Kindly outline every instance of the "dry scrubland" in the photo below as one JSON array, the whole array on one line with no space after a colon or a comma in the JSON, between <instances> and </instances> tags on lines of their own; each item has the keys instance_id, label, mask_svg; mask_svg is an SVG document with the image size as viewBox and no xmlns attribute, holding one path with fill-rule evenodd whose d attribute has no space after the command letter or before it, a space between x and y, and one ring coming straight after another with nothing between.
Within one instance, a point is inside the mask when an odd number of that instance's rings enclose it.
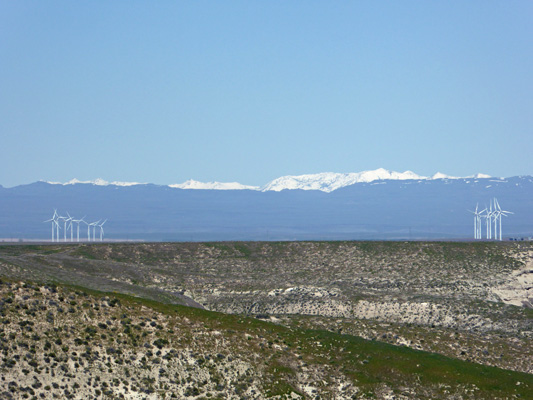
<instances>
[{"instance_id":1,"label":"dry scrubland","mask_svg":"<svg viewBox=\"0 0 533 400\"><path fill-rule=\"evenodd\" d=\"M320 242L238 243L174 243L14 246L0 246L0 274L4 277L0 290L1 393L6 398L306 398L533 398L533 246L527 243Z\"/></svg>"}]
</instances>

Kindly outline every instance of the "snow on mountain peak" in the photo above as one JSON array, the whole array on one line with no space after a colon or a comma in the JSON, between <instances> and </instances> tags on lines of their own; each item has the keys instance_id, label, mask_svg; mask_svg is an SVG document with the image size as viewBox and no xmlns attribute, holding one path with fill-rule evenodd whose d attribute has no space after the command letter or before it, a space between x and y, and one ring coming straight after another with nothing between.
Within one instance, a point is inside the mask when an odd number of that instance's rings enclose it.
<instances>
[{"instance_id":1,"label":"snow on mountain peak","mask_svg":"<svg viewBox=\"0 0 533 400\"><path fill-rule=\"evenodd\" d=\"M411 179L416 180L426 179L428 177L420 176L411 171L406 171L402 173L387 170L380 167L379 169L354 173L331 173L333 172L292 176L286 176L275 179L263 187L261 191L280 191L286 189L319 190L329 193L337 189L357 183L366 183L378 180L407 180Z\"/></svg>"},{"instance_id":2,"label":"snow on mountain peak","mask_svg":"<svg viewBox=\"0 0 533 400\"><path fill-rule=\"evenodd\" d=\"M241 184L237 182L201 182L190 179L183 183L179 184L172 184L168 187L175 188L183 189L218 190L258 190L260 187L253 186L249 186Z\"/></svg>"},{"instance_id":3,"label":"snow on mountain peak","mask_svg":"<svg viewBox=\"0 0 533 400\"><path fill-rule=\"evenodd\" d=\"M74 178L74 179L64 183L58 182L51 182L47 181L46 183L53 184L65 185L84 184L91 184L97 186L106 186L110 185L121 186L129 186L138 185L141 183L133 182L121 182L117 181L109 182L104 180L100 178L94 179L96 180L82 181Z\"/></svg>"},{"instance_id":4,"label":"snow on mountain peak","mask_svg":"<svg viewBox=\"0 0 533 400\"><path fill-rule=\"evenodd\" d=\"M273 191L292 190L296 189L305 190L319 190L328 193L340 188L358 183L367 183L376 181L393 180L426 180L449 179L463 179L438 172L431 177L421 176L411 171L399 172L386 170L383 167L375 170L370 170L354 173L336 173L330 172L292 176L291 175L283 176L273 180L262 187L246 185L241 184L237 182L201 182L190 179L183 183L167 185L169 187L183 189L224 190L250 190ZM109 182L99 178L91 181L81 181L77 179L73 179L65 183L55 182L46 182L50 184L70 185L79 184L90 184L98 186L106 186L110 185L121 186L126 186L141 185L141 183L133 182ZM465 178L483 179L490 178L491 176L479 173Z\"/></svg>"},{"instance_id":5,"label":"snow on mountain peak","mask_svg":"<svg viewBox=\"0 0 533 400\"><path fill-rule=\"evenodd\" d=\"M444 174L440 172L438 172L431 177L432 180L441 179L461 179L458 177L452 176Z\"/></svg>"}]
</instances>

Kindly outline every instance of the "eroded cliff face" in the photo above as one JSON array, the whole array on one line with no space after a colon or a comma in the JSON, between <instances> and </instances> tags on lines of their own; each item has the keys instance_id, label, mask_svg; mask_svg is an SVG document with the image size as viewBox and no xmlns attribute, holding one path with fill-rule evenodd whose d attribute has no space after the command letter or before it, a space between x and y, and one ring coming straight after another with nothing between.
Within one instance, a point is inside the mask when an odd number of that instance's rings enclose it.
<instances>
[{"instance_id":1,"label":"eroded cliff face","mask_svg":"<svg viewBox=\"0 0 533 400\"><path fill-rule=\"evenodd\" d=\"M183 284L184 294L208 309L230 313L255 314L298 314L361 319L486 332L498 331L528 336L532 328L527 318L517 315L507 304L530 308L533 283L533 254L527 246L487 244L396 243L367 244L349 243L326 244L320 243L286 244L292 247L292 256L281 254L272 257L272 248L262 249L261 255L253 259L242 257L225 258L219 253L212 254L210 259L201 258L202 265L191 265L191 273ZM226 282L216 276L195 275L199 269L204 272L217 270L222 269L221 276L230 276ZM165 278L158 279L158 285L165 285Z\"/></svg>"},{"instance_id":2,"label":"eroded cliff face","mask_svg":"<svg viewBox=\"0 0 533 400\"><path fill-rule=\"evenodd\" d=\"M523 266L513 271L507 276L507 280L501 284L492 288L492 293L504 303L533 309L533 252L530 251L526 254L522 254L519 258Z\"/></svg>"}]
</instances>

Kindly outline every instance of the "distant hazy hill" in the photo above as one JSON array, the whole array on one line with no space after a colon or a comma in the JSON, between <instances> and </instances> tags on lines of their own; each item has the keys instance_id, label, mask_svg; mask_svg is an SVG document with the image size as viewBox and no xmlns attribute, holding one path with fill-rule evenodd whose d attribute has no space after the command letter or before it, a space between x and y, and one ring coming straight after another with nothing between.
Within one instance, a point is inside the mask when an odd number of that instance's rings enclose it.
<instances>
[{"instance_id":1,"label":"distant hazy hill","mask_svg":"<svg viewBox=\"0 0 533 400\"><path fill-rule=\"evenodd\" d=\"M391 177L390 173L375 179L359 176L360 181L344 185L327 173L314 175L316 179L297 177L283 177L284 184L274 181L262 189L221 190L213 189L198 190L149 184L115 183L100 182L59 184L41 182L9 188L0 187L0 237L49 239L51 225L42 221L50 218L55 207L62 216L68 212L75 218L85 217L90 222L108 218L105 228L105 238L160 240L285 240L312 239L372 239L469 238L473 236L473 216L467 211L475 209L477 203L483 208L492 197L497 197L503 209L515 212L503 221L504 236L533 236L533 180L532 176L505 178L488 178L484 177L456 178L437 176L430 178L404 175ZM304 186L315 185L317 190L280 190L285 186L289 187L298 181ZM355 179L347 174L340 174L344 183ZM84 240L87 234L86 226L81 224L80 233Z\"/></svg>"}]
</instances>

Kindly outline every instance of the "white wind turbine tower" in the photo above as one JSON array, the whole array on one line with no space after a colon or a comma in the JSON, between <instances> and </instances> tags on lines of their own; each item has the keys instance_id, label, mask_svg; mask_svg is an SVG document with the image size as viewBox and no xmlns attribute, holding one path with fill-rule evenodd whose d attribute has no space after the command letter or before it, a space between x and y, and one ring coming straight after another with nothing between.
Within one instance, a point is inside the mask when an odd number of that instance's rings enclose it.
<instances>
[{"instance_id":1,"label":"white wind turbine tower","mask_svg":"<svg viewBox=\"0 0 533 400\"><path fill-rule=\"evenodd\" d=\"M495 200L495 205L497 205L499 212L499 216L498 214L499 220L499 226L500 230L499 235L499 239L501 242L502 238L502 222L501 218L502 216L507 217L507 214L514 214L514 213L509 211L501 210L501 208L496 198Z\"/></svg>"},{"instance_id":2,"label":"white wind turbine tower","mask_svg":"<svg viewBox=\"0 0 533 400\"><path fill-rule=\"evenodd\" d=\"M66 220L69 222L68 229L70 229L70 241L73 242L73 219L67 211L67 214L69 218Z\"/></svg>"},{"instance_id":3,"label":"white wind turbine tower","mask_svg":"<svg viewBox=\"0 0 533 400\"><path fill-rule=\"evenodd\" d=\"M497 231L498 224L498 220L500 216L500 212L497 207L495 198L494 197L491 201L491 205L494 204L493 218L492 218L494 225L494 239L497 240L498 240L498 229Z\"/></svg>"},{"instance_id":4,"label":"white wind turbine tower","mask_svg":"<svg viewBox=\"0 0 533 400\"><path fill-rule=\"evenodd\" d=\"M477 237L478 239L482 239L482 217L484 217L484 213L488 212L487 211L486 208L477 213L478 228Z\"/></svg>"},{"instance_id":5,"label":"white wind turbine tower","mask_svg":"<svg viewBox=\"0 0 533 400\"><path fill-rule=\"evenodd\" d=\"M100 221L99 219L98 221L90 223L90 224L88 225L93 227L93 241L96 241L95 236L96 227Z\"/></svg>"},{"instance_id":6,"label":"white wind turbine tower","mask_svg":"<svg viewBox=\"0 0 533 400\"><path fill-rule=\"evenodd\" d=\"M68 231L67 223L72 221L72 216L71 218L69 214L67 211L68 218L65 218L64 216L64 230L65 228L64 235L64 240L66 243L67 239L67 229Z\"/></svg>"},{"instance_id":7,"label":"white wind turbine tower","mask_svg":"<svg viewBox=\"0 0 533 400\"><path fill-rule=\"evenodd\" d=\"M84 221L85 215L84 217L78 220L73 219L71 223L72 223L72 222L77 224L77 242L79 242L80 241L79 236L79 226L81 222L86 222ZM72 233L72 230L71 231Z\"/></svg>"},{"instance_id":8,"label":"white wind turbine tower","mask_svg":"<svg viewBox=\"0 0 533 400\"><path fill-rule=\"evenodd\" d=\"M83 221L87 226L87 241L90 242L90 230L91 224L90 224L83 220Z\"/></svg>"},{"instance_id":9,"label":"white wind turbine tower","mask_svg":"<svg viewBox=\"0 0 533 400\"><path fill-rule=\"evenodd\" d=\"M491 214L488 208L486 206L483 212L485 213L481 216L485 219L486 225L486 239L489 239L490 235L489 229L490 225L490 222Z\"/></svg>"},{"instance_id":10,"label":"white wind turbine tower","mask_svg":"<svg viewBox=\"0 0 533 400\"><path fill-rule=\"evenodd\" d=\"M56 242L59 242L59 230L61 229L59 223L59 218L60 218L58 215L55 221L56 227Z\"/></svg>"},{"instance_id":11,"label":"white wind turbine tower","mask_svg":"<svg viewBox=\"0 0 533 400\"><path fill-rule=\"evenodd\" d=\"M70 242L73 242L73 230L72 232L73 227L72 220L70 220L68 225L67 228L69 231L70 229Z\"/></svg>"},{"instance_id":12,"label":"white wind turbine tower","mask_svg":"<svg viewBox=\"0 0 533 400\"><path fill-rule=\"evenodd\" d=\"M67 222L68 222L73 218L69 217L69 218L63 216L59 216L58 219L62 219L64 222L64 242L68 241L67 240Z\"/></svg>"},{"instance_id":13,"label":"white wind turbine tower","mask_svg":"<svg viewBox=\"0 0 533 400\"><path fill-rule=\"evenodd\" d=\"M66 241L66 220L67 218L63 216L58 216L57 219L57 221L62 220L64 221L65 228L64 235L64 241ZM57 238L58 243L59 241L59 233L58 231ZM58 229L60 229L59 224L58 225Z\"/></svg>"},{"instance_id":14,"label":"white wind turbine tower","mask_svg":"<svg viewBox=\"0 0 533 400\"><path fill-rule=\"evenodd\" d=\"M477 235L478 229L477 225L478 209L478 204L476 204L476 208L474 212L470 211L471 212L474 214L474 239L477 239Z\"/></svg>"},{"instance_id":15,"label":"white wind turbine tower","mask_svg":"<svg viewBox=\"0 0 533 400\"><path fill-rule=\"evenodd\" d=\"M58 214L57 213L57 209L54 209L54 213L51 219L44 221L45 223L47 222L51 222L51 241L54 242L54 231L56 228Z\"/></svg>"},{"instance_id":16,"label":"white wind turbine tower","mask_svg":"<svg viewBox=\"0 0 533 400\"><path fill-rule=\"evenodd\" d=\"M494 214L492 208L492 200L490 203L490 208L488 209L486 219L487 217L487 226L488 230L487 239L492 239L492 218Z\"/></svg>"},{"instance_id":17,"label":"white wind turbine tower","mask_svg":"<svg viewBox=\"0 0 533 400\"><path fill-rule=\"evenodd\" d=\"M475 211L470 211L474 216L474 238L476 239L480 239L481 237L481 219L480 215L484 212L483 211L479 212L478 209L479 207L477 203Z\"/></svg>"},{"instance_id":18,"label":"white wind turbine tower","mask_svg":"<svg viewBox=\"0 0 533 400\"><path fill-rule=\"evenodd\" d=\"M103 226L107 220L108 219L104 220L105 221L98 225L97 225L100 229L100 241L103 241L103 237L104 231Z\"/></svg>"},{"instance_id":19,"label":"white wind turbine tower","mask_svg":"<svg viewBox=\"0 0 533 400\"><path fill-rule=\"evenodd\" d=\"M91 240L91 224L90 224L82 218L81 222L83 222L86 226L87 224L87 241L90 242Z\"/></svg>"}]
</instances>

